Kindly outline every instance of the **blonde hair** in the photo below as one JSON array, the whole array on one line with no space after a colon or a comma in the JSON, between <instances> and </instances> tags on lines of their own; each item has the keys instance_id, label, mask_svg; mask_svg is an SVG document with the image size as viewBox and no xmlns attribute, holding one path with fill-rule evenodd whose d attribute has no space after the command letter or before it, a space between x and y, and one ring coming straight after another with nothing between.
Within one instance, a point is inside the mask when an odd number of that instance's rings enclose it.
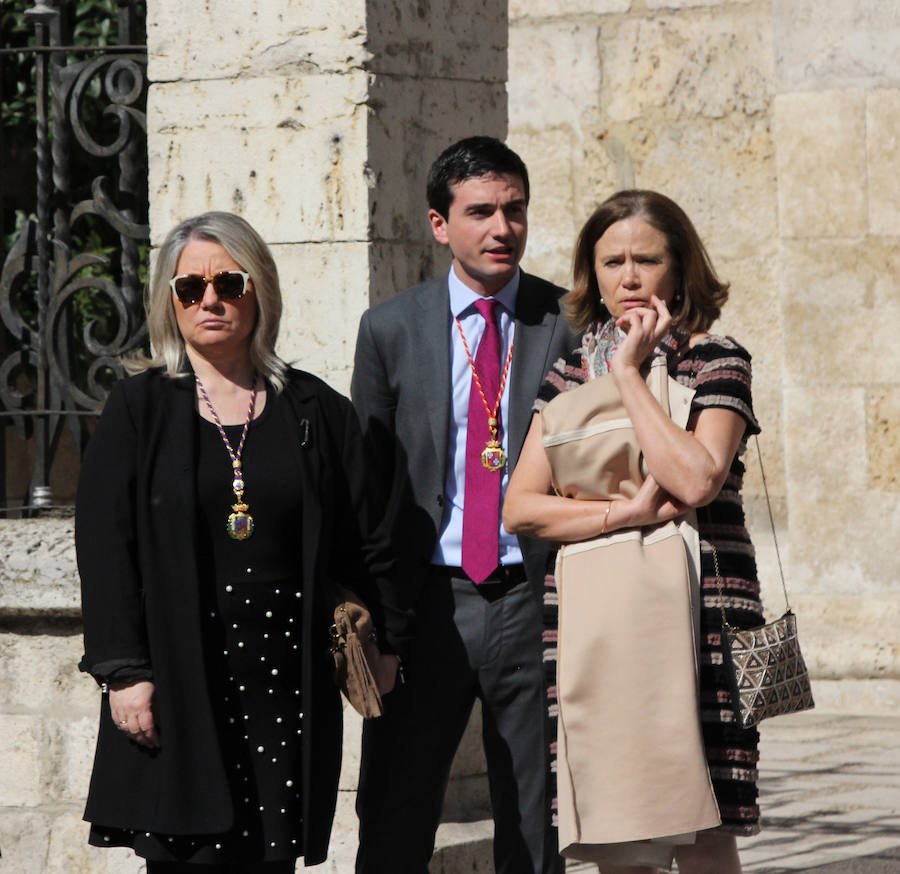
<instances>
[{"instance_id":1,"label":"blonde hair","mask_svg":"<svg viewBox=\"0 0 900 874\"><path fill-rule=\"evenodd\" d=\"M250 338L250 356L253 366L280 392L284 386L288 366L274 352L282 311L282 299L276 265L268 246L248 222L233 213L213 211L183 221L169 232L158 250L147 299L147 319L152 355L140 355L126 362L126 369L133 374L152 367L163 367L167 376L175 378L187 375L187 358L184 341L178 328L169 280L174 276L181 253L191 240L205 240L220 244L240 267L250 275L257 304L257 319Z\"/></svg>"}]
</instances>

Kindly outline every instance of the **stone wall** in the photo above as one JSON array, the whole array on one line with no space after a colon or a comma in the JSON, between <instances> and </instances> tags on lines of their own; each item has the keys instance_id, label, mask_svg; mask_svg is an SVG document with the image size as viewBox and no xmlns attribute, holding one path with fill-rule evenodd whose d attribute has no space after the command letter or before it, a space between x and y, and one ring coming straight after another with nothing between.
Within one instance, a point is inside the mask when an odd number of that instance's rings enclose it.
<instances>
[{"instance_id":1,"label":"stone wall","mask_svg":"<svg viewBox=\"0 0 900 874\"><path fill-rule=\"evenodd\" d=\"M575 236L595 205L620 187L658 188L681 204L697 225L721 276L733 284L718 331L736 336L754 355L754 401L764 431L760 439L782 553L820 705L894 712L900 701L900 595L897 591L900 471L900 379L893 335L900 320L900 55L900 13L891 2L668 0L510 0L509 143L525 157L532 173L533 198L527 267L567 286ZM747 495L750 526L760 559L765 602L770 614L783 606L757 460L749 453Z\"/></svg>"},{"instance_id":2,"label":"stone wall","mask_svg":"<svg viewBox=\"0 0 900 874\"><path fill-rule=\"evenodd\" d=\"M11 874L135 874L139 869L124 851L103 852L86 847L87 829L81 818L94 747L100 695L94 680L76 671L81 649L78 584L73 551L73 525L72 520L0 521L0 746L5 752L0 774L0 865Z\"/></svg>"}]
</instances>

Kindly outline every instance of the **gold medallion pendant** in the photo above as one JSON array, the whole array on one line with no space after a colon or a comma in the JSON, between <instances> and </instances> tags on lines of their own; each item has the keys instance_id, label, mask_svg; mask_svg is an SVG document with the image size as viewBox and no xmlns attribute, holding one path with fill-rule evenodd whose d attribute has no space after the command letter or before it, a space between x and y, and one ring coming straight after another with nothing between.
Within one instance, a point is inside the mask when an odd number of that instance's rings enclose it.
<instances>
[{"instance_id":1,"label":"gold medallion pendant","mask_svg":"<svg viewBox=\"0 0 900 874\"><path fill-rule=\"evenodd\" d=\"M481 398L487 417L487 421L490 438L481 454L481 463L488 471L500 473L504 468L506 461L506 456L499 439L500 433L499 415L503 393L512 358L514 342L511 341L499 385L499 389L492 409L489 405L483 390L480 376L471 355L467 341L458 317L455 320L472 373L473 379Z\"/></svg>"},{"instance_id":2,"label":"gold medallion pendant","mask_svg":"<svg viewBox=\"0 0 900 874\"><path fill-rule=\"evenodd\" d=\"M502 469L506 461L506 457L500 443L496 440L492 438L487 444L481 455L481 460L484 467L489 471L498 472Z\"/></svg>"},{"instance_id":3,"label":"gold medallion pendant","mask_svg":"<svg viewBox=\"0 0 900 874\"><path fill-rule=\"evenodd\" d=\"M228 517L226 524L226 531L231 538L240 541L244 540L250 537L254 530L254 521L252 516L246 512L249 508L247 504L243 503L237 503L232 506L233 512Z\"/></svg>"},{"instance_id":4,"label":"gold medallion pendant","mask_svg":"<svg viewBox=\"0 0 900 874\"><path fill-rule=\"evenodd\" d=\"M247 512L249 508L243 499L245 484L241 458L249 426L253 418L256 395L256 375L254 375L251 389L249 405L237 451L233 449L220 420L199 377L194 377L200 394L204 400L221 437L232 464L233 475L232 488L236 501L232 506L232 512L228 517L225 524L227 535L237 541L247 540L254 532L254 518Z\"/></svg>"}]
</instances>

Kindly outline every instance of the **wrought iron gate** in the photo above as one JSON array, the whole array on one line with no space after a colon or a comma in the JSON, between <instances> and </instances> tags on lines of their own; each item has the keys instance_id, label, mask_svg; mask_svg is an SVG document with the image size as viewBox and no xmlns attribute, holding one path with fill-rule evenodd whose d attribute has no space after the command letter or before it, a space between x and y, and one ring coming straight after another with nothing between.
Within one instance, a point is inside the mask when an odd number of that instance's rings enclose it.
<instances>
[{"instance_id":1,"label":"wrought iron gate","mask_svg":"<svg viewBox=\"0 0 900 874\"><path fill-rule=\"evenodd\" d=\"M66 0L46 0L24 13L34 25L34 45L25 49L2 49L2 55L22 51L34 58L36 94L36 211L23 225L5 260L0 275L0 516L27 515L72 505L76 469L93 418L98 415L112 382L123 374L120 357L146 343L143 303L143 279L149 240L146 185L146 47L135 42L135 2L117 0L118 45L72 45ZM78 251L86 239L110 241L104 252Z\"/></svg>"}]
</instances>

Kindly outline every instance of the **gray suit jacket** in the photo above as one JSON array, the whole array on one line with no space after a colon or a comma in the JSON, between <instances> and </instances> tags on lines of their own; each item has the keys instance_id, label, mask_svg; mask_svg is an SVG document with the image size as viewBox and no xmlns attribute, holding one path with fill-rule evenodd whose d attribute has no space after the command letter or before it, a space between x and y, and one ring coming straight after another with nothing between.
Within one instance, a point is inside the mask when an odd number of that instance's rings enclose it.
<instances>
[{"instance_id":1,"label":"gray suit jacket","mask_svg":"<svg viewBox=\"0 0 900 874\"><path fill-rule=\"evenodd\" d=\"M435 547L444 509L444 491L451 410L450 338L451 318L447 277L420 284L365 312L360 321L351 389L352 398L371 449L382 494L388 497L383 516L399 559L411 577L414 599ZM515 346L509 381L509 464L514 468L530 423L534 398L553 361L579 345L560 310L559 299L565 290L522 272L517 299ZM542 590L548 544L520 537L527 573L538 595Z\"/></svg>"}]
</instances>

